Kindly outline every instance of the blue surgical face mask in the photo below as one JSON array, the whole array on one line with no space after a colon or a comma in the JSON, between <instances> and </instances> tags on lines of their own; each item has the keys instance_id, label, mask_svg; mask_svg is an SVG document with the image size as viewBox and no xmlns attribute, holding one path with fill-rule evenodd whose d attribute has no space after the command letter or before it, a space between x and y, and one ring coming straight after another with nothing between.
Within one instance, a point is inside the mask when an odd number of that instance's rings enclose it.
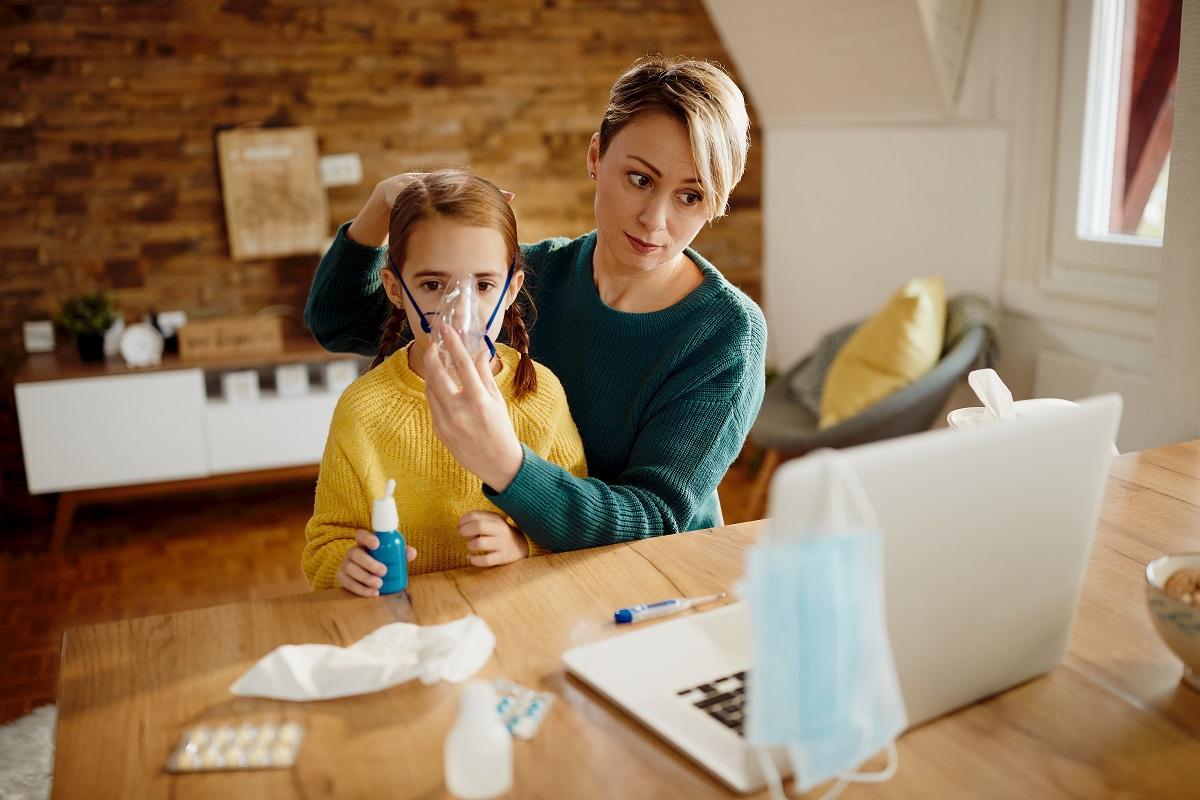
<instances>
[{"instance_id":1,"label":"blue surgical face mask","mask_svg":"<svg viewBox=\"0 0 1200 800\"><path fill-rule=\"evenodd\" d=\"M504 284L497 302L491 311L483 328L482 339L488 350L491 358L495 358L497 350L489 333L496 316L501 310L515 271L516 259L509 265ZM428 318L438 316L438 311L423 312L405 282L400 269L389 257L388 263L389 267L399 282L407 298L418 316L422 330L427 334L433 334Z\"/></svg>"},{"instance_id":2,"label":"blue surgical face mask","mask_svg":"<svg viewBox=\"0 0 1200 800\"><path fill-rule=\"evenodd\" d=\"M783 796L774 763L765 752L768 745L786 749L798 787L804 791L835 776L843 781L876 782L890 778L895 770L894 740L908 724L886 629L882 564L883 538L857 479L836 455L830 455L830 492L841 496L826 498L834 513L814 522L772 520L766 539L747 554L746 592L751 614L754 671L748 687L747 734L760 756L760 763L775 796ZM881 773L863 774L850 771L886 747L891 764ZM858 506L858 520L850 521L844 511L847 494ZM833 789L840 794L842 782Z\"/></svg>"}]
</instances>

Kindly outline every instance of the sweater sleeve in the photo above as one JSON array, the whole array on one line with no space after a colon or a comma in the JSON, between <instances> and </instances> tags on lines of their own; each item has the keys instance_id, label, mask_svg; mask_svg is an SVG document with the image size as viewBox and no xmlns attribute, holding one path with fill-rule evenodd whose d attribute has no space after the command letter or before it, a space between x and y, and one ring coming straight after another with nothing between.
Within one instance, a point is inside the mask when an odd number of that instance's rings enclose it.
<instances>
[{"instance_id":1,"label":"sweater sleeve","mask_svg":"<svg viewBox=\"0 0 1200 800\"><path fill-rule=\"evenodd\" d=\"M711 495L737 455L761 406L764 390L765 328L740 346L743 355L726 368L662 405L644 422L625 469L613 482L581 477L524 447L524 462L507 490L497 493L485 485L484 490L489 499L515 519L526 534L544 548L558 552L634 540L682 531Z\"/></svg>"},{"instance_id":2,"label":"sweater sleeve","mask_svg":"<svg viewBox=\"0 0 1200 800\"><path fill-rule=\"evenodd\" d=\"M335 410L335 417L322 460L315 494L314 511L305 529L306 542L301 559L303 570L314 590L337 588L337 570L347 552L356 545L355 534L358 529L369 528L369 511L359 478L346 454L343 440L346 435L344 417Z\"/></svg>"},{"instance_id":3,"label":"sweater sleeve","mask_svg":"<svg viewBox=\"0 0 1200 800\"><path fill-rule=\"evenodd\" d=\"M333 352L345 352L368 356L376 354L382 329L389 312L389 304L378 273L386 258L386 249L370 247L355 242L347 236L348 222L340 227L333 242L318 265L304 312L305 323L321 346Z\"/></svg>"}]
</instances>

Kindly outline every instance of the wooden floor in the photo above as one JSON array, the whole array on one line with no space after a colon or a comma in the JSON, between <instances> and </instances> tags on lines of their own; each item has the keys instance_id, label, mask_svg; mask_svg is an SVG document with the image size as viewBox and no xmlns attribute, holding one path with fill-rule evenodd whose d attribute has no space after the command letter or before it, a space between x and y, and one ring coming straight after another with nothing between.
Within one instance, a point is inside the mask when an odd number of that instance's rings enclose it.
<instances>
[{"instance_id":1,"label":"wooden floor","mask_svg":"<svg viewBox=\"0 0 1200 800\"><path fill-rule=\"evenodd\" d=\"M62 633L66 627L309 591L298 564L304 528L312 509L312 485L306 483L182 495L81 507L62 555L47 553L50 526L4 535L0 544L0 724L54 700ZM733 523L753 518L744 508L750 484L750 467L739 461L719 487L726 522Z\"/></svg>"}]
</instances>

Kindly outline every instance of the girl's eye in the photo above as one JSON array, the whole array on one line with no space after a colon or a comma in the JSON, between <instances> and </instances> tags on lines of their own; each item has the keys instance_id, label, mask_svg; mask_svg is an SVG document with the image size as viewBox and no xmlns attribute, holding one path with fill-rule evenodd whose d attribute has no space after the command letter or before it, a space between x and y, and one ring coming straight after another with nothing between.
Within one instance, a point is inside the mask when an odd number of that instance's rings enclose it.
<instances>
[{"instance_id":1,"label":"girl's eye","mask_svg":"<svg viewBox=\"0 0 1200 800\"><path fill-rule=\"evenodd\" d=\"M421 283L420 286L423 290L431 292L439 291L441 287L441 283L436 280L428 280Z\"/></svg>"},{"instance_id":2,"label":"girl's eye","mask_svg":"<svg viewBox=\"0 0 1200 800\"><path fill-rule=\"evenodd\" d=\"M485 293L495 288L495 284L487 281L480 281L477 286L477 290L482 293Z\"/></svg>"},{"instance_id":3,"label":"girl's eye","mask_svg":"<svg viewBox=\"0 0 1200 800\"><path fill-rule=\"evenodd\" d=\"M703 199L702 196L694 192L682 192L679 196L684 205L693 206L699 203Z\"/></svg>"},{"instance_id":4,"label":"girl's eye","mask_svg":"<svg viewBox=\"0 0 1200 800\"><path fill-rule=\"evenodd\" d=\"M635 172L631 172L627 174L631 184L638 188L648 188L651 184L650 178L643 174Z\"/></svg>"}]
</instances>

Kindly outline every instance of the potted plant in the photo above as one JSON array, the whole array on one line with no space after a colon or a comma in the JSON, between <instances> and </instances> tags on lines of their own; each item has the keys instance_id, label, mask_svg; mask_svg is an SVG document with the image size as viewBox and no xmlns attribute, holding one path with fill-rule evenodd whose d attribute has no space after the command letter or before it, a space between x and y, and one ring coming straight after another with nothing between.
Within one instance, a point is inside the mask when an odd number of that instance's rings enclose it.
<instances>
[{"instance_id":1,"label":"potted plant","mask_svg":"<svg viewBox=\"0 0 1200 800\"><path fill-rule=\"evenodd\" d=\"M62 306L57 321L66 330L75 335L80 358L84 361L102 361L104 357L104 335L117 319L117 310L108 295L103 292L96 291L82 295L68 298Z\"/></svg>"}]
</instances>

